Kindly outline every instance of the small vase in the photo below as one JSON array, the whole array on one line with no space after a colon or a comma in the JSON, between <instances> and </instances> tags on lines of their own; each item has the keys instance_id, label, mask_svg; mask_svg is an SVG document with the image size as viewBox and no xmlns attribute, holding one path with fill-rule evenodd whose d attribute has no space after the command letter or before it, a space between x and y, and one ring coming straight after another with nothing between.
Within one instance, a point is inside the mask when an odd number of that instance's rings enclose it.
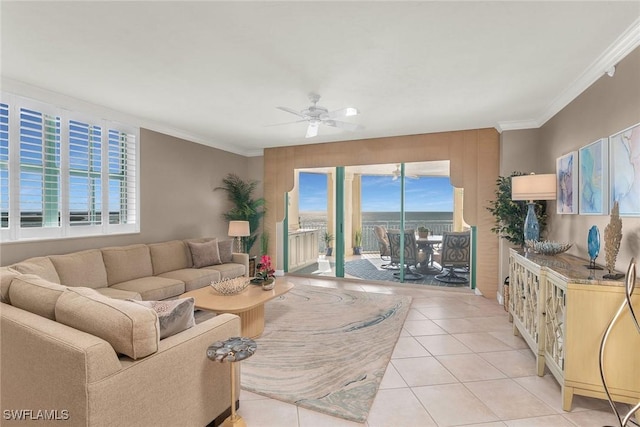
<instances>
[{"instance_id":1,"label":"small vase","mask_svg":"<svg viewBox=\"0 0 640 427\"><path fill-rule=\"evenodd\" d=\"M264 280L261 285L263 290L266 291L272 290L275 286L275 279L273 278L269 278L265 280Z\"/></svg>"}]
</instances>

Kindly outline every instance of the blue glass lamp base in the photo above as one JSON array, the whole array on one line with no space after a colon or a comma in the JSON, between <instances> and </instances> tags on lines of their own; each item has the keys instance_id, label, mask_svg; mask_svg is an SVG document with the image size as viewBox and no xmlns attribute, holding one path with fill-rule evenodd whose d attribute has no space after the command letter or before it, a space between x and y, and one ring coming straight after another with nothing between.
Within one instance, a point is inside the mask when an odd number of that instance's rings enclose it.
<instances>
[{"instance_id":1,"label":"blue glass lamp base","mask_svg":"<svg viewBox=\"0 0 640 427\"><path fill-rule=\"evenodd\" d=\"M535 211L535 203L531 202L527 204L528 208L527 213L525 220L524 227L524 237L525 241L529 240L538 241L539 239L539 225Z\"/></svg>"}]
</instances>

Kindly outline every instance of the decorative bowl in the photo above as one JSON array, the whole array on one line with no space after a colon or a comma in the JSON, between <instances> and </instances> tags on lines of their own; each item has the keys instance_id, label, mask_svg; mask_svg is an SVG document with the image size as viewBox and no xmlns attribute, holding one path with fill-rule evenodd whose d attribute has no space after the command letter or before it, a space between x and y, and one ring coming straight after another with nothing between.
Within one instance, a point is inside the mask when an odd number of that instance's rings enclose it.
<instances>
[{"instance_id":1,"label":"decorative bowl","mask_svg":"<svg viewBox=\"0 0 640 427\"><path fill-rule=\"evenodd\" d=\"M266 291L271 290L275 287L275 280L274 278L270 278L262 282L262 289Z\"/></svg>"},{"instance_id":2,"label":"decorative bowl","mask_svg":"<svg viewBox=\"0 0 640 427\"><path fill-rule=\"evenodd\" d=\"M222 295L234 295L239 293L246 289L250 282L250 279L246 277L238 277L231 279L229 278L223 279L217 282L213 282L209 285L214 289L214 291Z\"/></svg>"},{"instance_id":3,"label":"decorative bowl","mask_svg":"<svg viewBox=\"0 0 640 427\"><path fill-rule=\"evenodd\" d=\"M544 255L556 255L564 252L571 248L572 244L568 243L548 241L540 241L526 240L526 246L531 249L536 253Z\"/></svg>"}]
</instances>

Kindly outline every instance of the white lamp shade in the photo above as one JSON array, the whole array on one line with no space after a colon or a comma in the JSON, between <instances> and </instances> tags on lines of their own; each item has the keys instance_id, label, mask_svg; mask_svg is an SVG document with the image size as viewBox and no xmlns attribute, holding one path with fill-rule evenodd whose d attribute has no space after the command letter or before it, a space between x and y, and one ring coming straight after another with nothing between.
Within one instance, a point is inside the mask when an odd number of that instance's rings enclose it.
<instances>
[{"instance_id":1,"label":"white lamp shade","mask_svg":"<svg viewBox=\"0 0 640 427\"><path fill-rule=\"evenodd\" d=\"M556 174L529 174L531 175L516 176L512 177L512 200L556 200Z\"/></svg>"},{"instance_id":2,"label":"white lamp shade","mask_svg":"<svg viewBox=\"0 0 640 427\"><path fill-rule=\"evenodd\" d=\"M250 235L250 227L248 221L230 221L229 224L228 235L234 237L242 237Z\"/></svg>"}]
</instances>

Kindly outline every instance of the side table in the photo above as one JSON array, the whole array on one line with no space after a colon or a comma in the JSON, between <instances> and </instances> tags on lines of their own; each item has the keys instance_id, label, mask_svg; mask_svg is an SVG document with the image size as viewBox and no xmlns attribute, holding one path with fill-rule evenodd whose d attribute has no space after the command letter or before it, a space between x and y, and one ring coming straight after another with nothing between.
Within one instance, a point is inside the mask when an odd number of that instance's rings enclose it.
<instances>
[{"instance_id":1,"label":"side table","mask_svg":"<svg viewBox=\"0 0 640 427\"><path fill-rule=\"evenodd\" d=\"M234 363L251 357L255 352L258 347L254 340L244 337L231 337L224 341L217 341L210 345L207 350L207 357L211 360L222 363L229 362L230 366L231 392L231 414L221 425L221 427L246 427L246 422L236 413L235 378L234 379L235 368Z\"/></svg>"}]
</instances>

